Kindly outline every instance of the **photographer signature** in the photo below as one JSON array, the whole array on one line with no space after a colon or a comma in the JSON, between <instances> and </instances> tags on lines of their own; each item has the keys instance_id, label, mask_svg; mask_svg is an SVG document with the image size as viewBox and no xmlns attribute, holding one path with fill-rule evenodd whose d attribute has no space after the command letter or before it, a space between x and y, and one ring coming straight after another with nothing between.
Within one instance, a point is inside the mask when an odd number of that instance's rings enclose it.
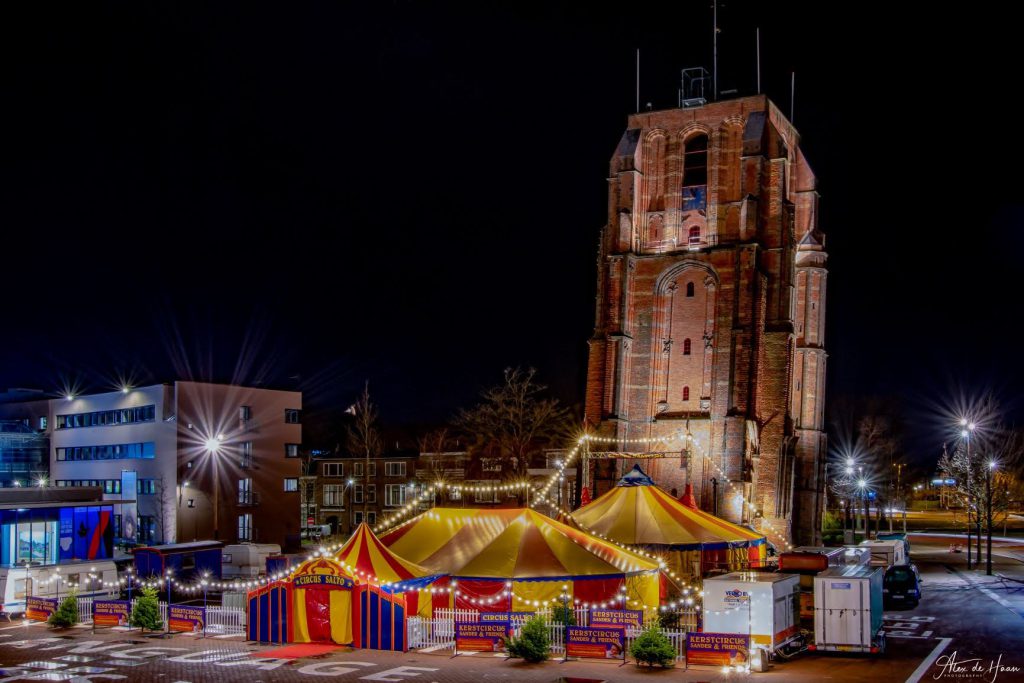
<instances>
[{"instance_id":1,"label":"photographer signature","mask_svg":"<svg viewBox=\"0 0 1024 683\"><path fill-rule=\"evenodd\" d=\"M1016 673L1021 671L1021 667L1001 665L1002 654L995 660L990 660L987 667L982 663L982 659L978 658L958 660L956 650L952 653L937 658L935 664L940 667L940 671L932 677L937 680L945 677L960 678L976 678L985 676L988 683L994 683L1000 673Z\"/></svg>"}]
</instances>

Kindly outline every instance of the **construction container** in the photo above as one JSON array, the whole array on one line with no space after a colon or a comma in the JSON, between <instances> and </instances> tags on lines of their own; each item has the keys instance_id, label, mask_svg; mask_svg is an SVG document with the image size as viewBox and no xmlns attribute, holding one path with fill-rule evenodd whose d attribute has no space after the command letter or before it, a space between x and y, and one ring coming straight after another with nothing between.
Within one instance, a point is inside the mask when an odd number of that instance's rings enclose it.
<instances>
[{"instance_id":1,"label":"construction container","mask_svg":"<svg viewBox=\"0 0 1024 683\"><path fill-rule=\"evenodd\" d=\"M870 565L848 565L832 568L814 577L814 630L815 642L809 648L823 651L884 652L885 641L882 629L883 609L883 584L884 568Z\"/></svg>"},{"instance_id":2,"label":"construction container","mask_svg":"<svg viewBox=\"0 0 1024 683\"><path fill-rule=\"evenodd\" d=\"M758 648L776 652L801 638L799 623L799 576L788 574L749 572L734 572L724 575L705 579L703 585L703 607L704 631L711 633L750 634L752 650Z\"/></svg>"}]
</instances>

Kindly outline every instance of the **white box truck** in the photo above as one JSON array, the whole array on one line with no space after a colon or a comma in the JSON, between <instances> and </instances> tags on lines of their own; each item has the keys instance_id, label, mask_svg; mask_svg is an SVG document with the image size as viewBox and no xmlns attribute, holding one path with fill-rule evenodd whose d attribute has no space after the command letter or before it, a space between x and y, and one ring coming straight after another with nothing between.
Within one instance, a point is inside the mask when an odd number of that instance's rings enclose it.
<instances>
[{"instance_id":1,"label":"white box truck","mask_svg":"<svg viewBox=\"0 0 1024 683\"><path fill-rule=\"evenodd\" d=\"M703 607L704 631L711 633L750 634L752 649L763 649L773 653L788 647L801 639L799 615L799 576L790 574L747 572L735 572L705 579L703 586Z\"/></svg>"},{"instance_id":2,"label":"white box truck","mask_svg":"<svg viewBox=\"0 0 1024 683\"><path fill-rule=\"evenodd\" d=\"M885 636L882 630L883 608L882 592L884 568L870 565L847 565L830 568L814 577L814 629L815 641L809 648L814 650L880 653L885 651Z\"/></svg>"},{"instance_id":3,"label":"white box truck","mask_svg":"<svg viewBox=\"0 0 1024 683\"><path fill-rule=\"evenodd\" d=\"M896 565L904 565L908 564L908 559L906 551L906 545L903 541L895 540L864 540L860 545L868 549L871 554L870 565L886 568Z\"/></svg>"}]
</instances>

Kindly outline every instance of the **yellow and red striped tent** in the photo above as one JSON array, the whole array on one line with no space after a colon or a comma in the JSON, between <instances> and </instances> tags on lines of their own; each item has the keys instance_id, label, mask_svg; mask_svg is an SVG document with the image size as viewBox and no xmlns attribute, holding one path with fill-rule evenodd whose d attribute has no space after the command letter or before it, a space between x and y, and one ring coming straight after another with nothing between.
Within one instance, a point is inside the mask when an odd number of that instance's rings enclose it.
<instances>
[{"instance_id":1,"label":"yellow and red striped tent","mask_svg":"<svg viewBox=\"0 0 1024 683\"><path fill-rule=\"evenodd\" d=\"M397 555L381 542L366 523L361 523L349 539L335 555L336 560L359 581L378 585L391 593L408 592L407 599L411 613L429 617L431 610L431 600L418 600L418 591L440 578L439 573L430 571Z\"/></svg>"},{"instance_id":2,"label":"yellow and red striped tent","mask_svg":"<svg viewBox=\"0 0 1024 683\"><path fill-rule=\"evenodd\" d=\"M657 485L636 465L633 470L621 479L617 486L572 514L574 519L584 528L618 542L646 548L664 559L669 568L690 579L696 579L709 570L717 568L735 570L761 566L765 561L767 545L764 536L739 525L724 520L678 500Z\"/></svg>"},{"instance_id":3,"label":"yellow and red striped tent","mask_svg":"<svg viewBox=\"0 0 1024 683\"><path fill-rule=\"evenodd\" d=\"M455 607L504 611L527 611L560 600L564 585L572 601L581 604L609 604L625 591L629 607L646 606L653 609L659 605L659 565L652 560L530 509L470 509L434 508L382 535L380 540L399 556L420 565L428 571L453 577L452 594Z\"/></svg>"}]
</instances>

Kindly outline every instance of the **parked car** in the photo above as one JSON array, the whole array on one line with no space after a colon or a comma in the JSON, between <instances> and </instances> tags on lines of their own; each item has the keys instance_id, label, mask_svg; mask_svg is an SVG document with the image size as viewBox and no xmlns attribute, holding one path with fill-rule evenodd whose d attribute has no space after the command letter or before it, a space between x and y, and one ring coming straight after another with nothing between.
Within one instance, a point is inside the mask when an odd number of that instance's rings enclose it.
<instances>
[{"instance_id":1,"label":"parked car","mask_svg":"<svg viewBox=\"0 0 1024 683\"><path fill-rule=\"evenodd\" d=\"M920 578L916 565L912 564L905 565L893 565L886 570L883 581L883 602L886 607L903 604L908 604L916 608L921 599Z\"/></svg>"}]
</instances>

